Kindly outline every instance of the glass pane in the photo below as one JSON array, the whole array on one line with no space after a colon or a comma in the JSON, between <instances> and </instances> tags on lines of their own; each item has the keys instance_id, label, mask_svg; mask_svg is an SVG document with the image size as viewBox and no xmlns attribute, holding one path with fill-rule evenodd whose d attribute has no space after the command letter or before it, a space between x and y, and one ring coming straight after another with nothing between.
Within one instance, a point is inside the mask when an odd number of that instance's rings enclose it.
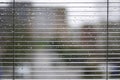
<instances>
[{"instance_id":1,"label":"glass pane","mask_svg":"<svg viewBox=\"0 0 120 80\"><path fill-rule=\"evenodd\" d=\"M12 79L13 77L16 79L21 79L25 80L26 79L30 80L39 79L39 80L50 79L56 80L61 79L63 80L67 79L71 79L75 80L76 79L84 80L89 79L89 80L94 79L106 79L108 74L108 79L119 79L119 35L119 22L120 0L113 1L115 0L110 0L109 5L109 12L107 12L107 0L82 0L84 1L78 0L62 0L54 1L56 0L51 0L51 2L47 0L33 0L29 1L19 0L21 1L16 0L14 4L9 2L8 3L1 1L0 10L0 49L1 47L0 54L0 79ZM107 18L108 18L109 24L107 24ZM107 62L107 57L108 59L109 62ZM108 13L108 17L107 16Z\"/></svg>"}]
</instances>

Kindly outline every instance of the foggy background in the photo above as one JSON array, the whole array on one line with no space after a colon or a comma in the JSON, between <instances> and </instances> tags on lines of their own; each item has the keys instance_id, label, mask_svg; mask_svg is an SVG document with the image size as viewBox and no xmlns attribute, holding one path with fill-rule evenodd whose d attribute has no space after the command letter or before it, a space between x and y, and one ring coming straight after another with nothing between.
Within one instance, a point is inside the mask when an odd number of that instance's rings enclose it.
<instances>
[{"instance_id":1,"label":"foggy background","mask_svg":"<svg viewBox=\"0 0 120 80\"><path fill-rule=\"evenodd\" d=\"M50 0L33 0L29 1L19 0L20 1L15 0L15 5L9 1L1 0L0 11L0 23L1 21L0 28L0 54L1 52L0 59L0 73L1 79L13 79L11 78L20 79L49 79L53 79L55 80L60 79L64 80L65 79L106 79L107 73L109 79L119 79L120 71L119 65L120 41L120 36L119 31L120 33L119 25L120 19L119 13L120 11L119 0L113 1L115 0L109 0L109 13L107 13L107 5L107 0L88 0L81 1L75 0L56 0L58 1ZM107 17L109 22L107 24ZM4 3L8 1L10 3Z\"/></svg>"}]
</instances>

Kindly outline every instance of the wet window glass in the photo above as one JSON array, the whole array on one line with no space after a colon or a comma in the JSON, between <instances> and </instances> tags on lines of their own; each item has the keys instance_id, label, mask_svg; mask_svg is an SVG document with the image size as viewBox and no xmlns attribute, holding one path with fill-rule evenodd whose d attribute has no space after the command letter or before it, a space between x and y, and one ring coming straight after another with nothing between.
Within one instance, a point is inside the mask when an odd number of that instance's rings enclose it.
<instances>
[{"instance_id":1,"label":"wet window glass","mask_svg":"<svg viewBox=\"0 0 120 80\"><path fill-rule=\"evenodd\" d=\"M118 0L83 0L85 1L79 0L56 0L58 1L53 0L49 1L50 0L31 0L27 1L23 0L1 0L0 3L0 80L7 80L5 79L14 80L70 80L68 79L75 80L87 80L85 79L92 80L92 79L99 80L105 80L120 79L120 45L120 28L119 30L120 22L120 1Z\"/></svg>"}]
</instances>

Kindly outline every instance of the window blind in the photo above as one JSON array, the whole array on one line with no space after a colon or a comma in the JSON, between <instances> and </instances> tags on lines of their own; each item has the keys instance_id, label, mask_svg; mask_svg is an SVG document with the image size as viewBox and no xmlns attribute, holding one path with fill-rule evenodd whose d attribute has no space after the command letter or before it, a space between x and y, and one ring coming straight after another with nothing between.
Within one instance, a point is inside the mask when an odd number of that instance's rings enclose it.
<instances>
[{"instance_id":1,"label":"window blind","mask_svg":"<svg viewBox=\"0 0 120 80\"><path fill-rule=\"evenodd\" d=\"M120 49L119 51L120 45L119 47L120 41L120 28L119 30L120 22L120 14L119 16L120 10L120 0L113 1L115 0L83 0L85 1L77 0L70 0L72 1L64 0L57 0L59 1L51 0L52 1L44 0L34 0L26 1L22 0L18 1L18 0L9 1L5 0L6 1L0 1L0 80L94 80L119 80L120 76L120 61L119 57Z\"/></svg>"}]
</instances>

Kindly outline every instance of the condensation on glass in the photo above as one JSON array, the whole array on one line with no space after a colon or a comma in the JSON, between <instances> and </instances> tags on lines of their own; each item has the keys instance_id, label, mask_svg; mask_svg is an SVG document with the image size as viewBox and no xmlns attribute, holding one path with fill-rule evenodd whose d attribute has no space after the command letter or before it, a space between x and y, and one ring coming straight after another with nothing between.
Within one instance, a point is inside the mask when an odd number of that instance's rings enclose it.
<instances>
[{"instance_id":1,"label":"condensation on glass","mask_svg":"<svg viewBox=\"0 0 120 80\"><path fill-rule=\"evenodd\" d=\"M90 80L95 79L95 80L99 79L103 80L107 79L120 79L120 63L119 54L120 32L119 28L120 24L120 2L119 0L113 1L115 0L109 0L109 2L106 0L86 0L82 1L78 0L64 1L57 1L51 0L51 2L46 0L45 1L33 0L25 2L24 0L18 2L17 0L9 2L5 1L0 1L0 80L11 79L35 80L37 79L42 80L47 79L58 80L66 80L70 79L75 80L75 79L80 80L86 80L86 79Z\"/></svg>"}]
</instances>

